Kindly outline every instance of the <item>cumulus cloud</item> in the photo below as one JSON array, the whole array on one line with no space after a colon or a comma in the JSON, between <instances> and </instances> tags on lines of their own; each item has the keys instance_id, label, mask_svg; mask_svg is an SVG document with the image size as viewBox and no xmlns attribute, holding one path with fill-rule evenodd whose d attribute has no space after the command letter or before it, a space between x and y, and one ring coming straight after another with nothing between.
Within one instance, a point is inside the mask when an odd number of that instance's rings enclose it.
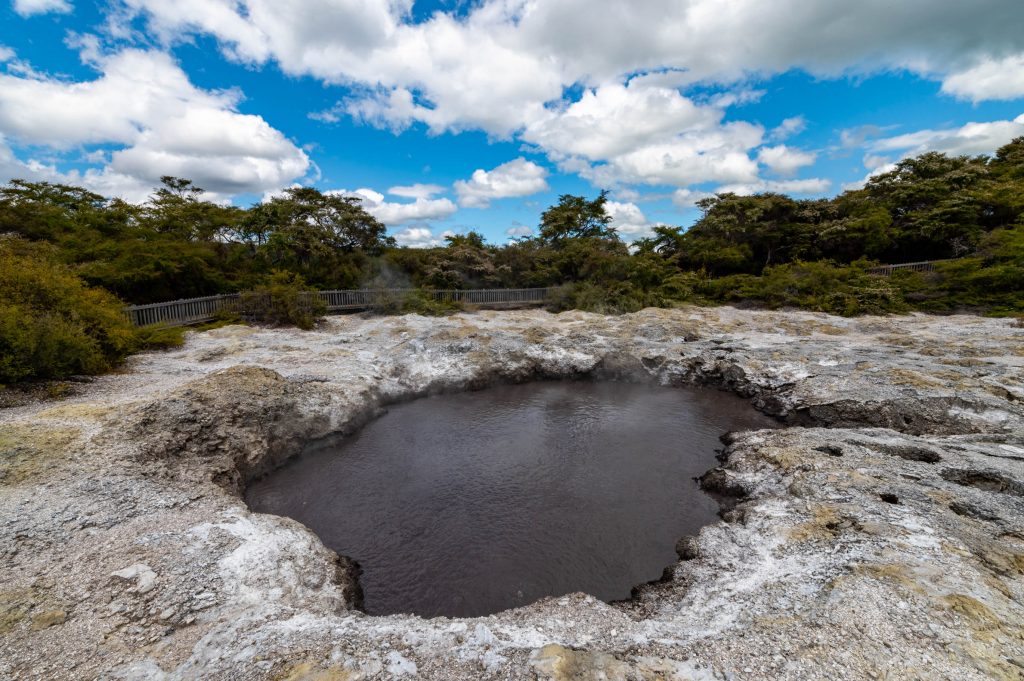
<instances>
[{"instance_id":1,"label":"cumulus cloud","mask_svg":"<svg viewBox=\"0 0 1024 681\"><path fill-rule=\"evenodd\" d=\"M641 210L635 203L627 202L606 201L605 210L611 218L610 226L614 228L627 239L639 238L651 235L654 224L649 221Z\"/></svg>"},{"instance_id":2,"label":"cumulus cloud","mask_svg":"<svg viewBox=\"0 0 1024 681\"><path fill-rule=\"evenodd\" d=\"M489 171L478 169L474 171L470 179L456 181L454 185L459 204L464 207L485 208L495 199L525 196L546 190L548 186L546 179L549 171L533 162L520 157L500 165Z\"/></svg>"},{"instance_id":3,"label":"cumulus cloud","mask_svg":"<svg viewBox=\"0 0 1024 681\"><path fill-rule=\"evenodd\" d=\"M938 151L951 155L968 155L989 154L1017 137L1024 135L1024 113L1012 120L984 122L971 122L959 127L935 130L927 129L905 134L873 140L867 145L872 152L898 152L904 157L917 155L929 151Z\"/></svg>"},{"instance_id":4,"label":"cumulus cloud","mask_svg":"<svg viewBox=\"0 0 1024 681\"><path fill-rule=\"evenodd\" d=\"M387 202L383 194L368 188L361 188L351 192L343 190L327 192L354 196L361 199L363 208L372 215L387 226L396 226L411 222L421 222L447 218L456 212L457 208L451 200L446 198L434 199L421 196L410 203ZM396 193L390 190L389 193Z\"/></svg>"},{"instance_id":5,"label":"cumulus cloud","mask_svg":"<svg viewBox=\"0 0 1024 681\"><path fill-rule=\"evenodd\" d=\"M388 189L387 193L391 195L417 199L427 199L444 191L444 187L434 184L424 184L418 183L407 186L395 186Z\"/></svg>"},{"instance_id":6,"label":"cumulus cloud","mask_svg":"<svg viewBox=\"0 0 1024 681\"><path fill-rule=\"evenodd\" d=\"M811 165L816 161L816 154L789 147L784 145L769 147L762 147L758 153L758 161L780 175L790 176L796 173L800 168Z\"/></svg>"},{"instance_id":7,"label":"cumulus cloud","mask_svg":"<svg viewBox=\"0 0 1024 681\"><path fill-rule=\"evenodd\" d=\"M942 92L977 102L985 100L1008 100L1024 96L1024 53L1001 58L985 58L971 67L947 76L942 83Z\"/></svg>"},{"instance_id":8,"label":"cumulus cloud","mask_svg":"<svg viewBox=\"0 0 1024 681\"><path fill-rule=\"evenodd\" d=\"M784 119L777 127L771 130L768 137L770 141L783 141L801 132L806 129L806 119L801 115Z\"/></svg>"},{"instance_id":9,"label":"cumulus cloud","mask_svg":"<svg viewBox=\"0 0 1024 681\"><path fill-rule=\"evenodd\" d=\"M561 157L579 156L591 160L608 159L654 142L669 139L688 132L703 131L717 126L723 115L722 110L709 106L699 106L675 89L647 85L638 78L627 85L611 84L585 91L579 100L560 110L547 112L543 117L526 127L522 135L523 139Z\"/></svg>"},{"instance_id":10,"label":"cumulus cloud","mask_svg":"<svg viewBox=\"0 0 1024 681\"><path fill-rule=\"evenodd\" d=\"M366 105L354 109L390 127L420 120L435 131L478 127L496 135L508 135L544 114L544 103L561 99L563 87L579 82L589 86L621 80L623 74L650 71L669 74L675 86L699 82L734 84L750 77L801 68L821 77L904 68L940 80L1002 55L1024 53L1019 0L913 0L899 4L876 2L849 3L842 0L693 0L668 4L661 0L636 0L627 4L610 0L483 0L461 18L440 11L418 24L410 21L411 0L295 0L286 3L269 0L122 0L125 21L142 14L151 31L168 42L199 32L216 37L228 57L246 63L276 62L290 75L310 75L330 83L354 83L367 87Z\"/></svg>"},{"instance_id":11,"label":"cumulus cloud","mask_svg":"<svg viewBox=\"0 0 1024 681\"><path fill-rule=\"evenodd\" d=\"M13 5L14 11L23 17L53 12L56 13L67 13L72 11L72 5L66 0L13 0Z\"/></svg>"},{"instance_id":12,"label":"cumulus cloud","mask_svg":"<svg viewBox=\"0 0 1024 681\"><path fill-rule=\"evenodd\" d=\"M978 155L991 154L1017 137L1024 136L1024 113L1012 120L968 123L962 126L943 129L926 129L894 136L863 140L862 144L868 151L863 158L863 163L868 172L865 177L857 181L843 184L843 189L860 189L871 178L895 169L896 161L931 151L937 151L950 155Z\"/></svg>"},{"instance_id":13,"label":"cumulus cloud","mask_svg":"<svg viewBox=\"0 0 1024 681\"><path fill-rule=\"evenodd\" d=\"M776 145L800 131L804 121L795 116L768 133L758 124L724 118L723 110L759 96L746 85L755 79L800 68L823 78L903 69L943 83L946 94L976 100L1020 97L1024 33L1019 28L1024 12L1019 0L918 0L850 3L843 0L691 0L667 4L662 0L481 0L460 16L440 11L414 22L411 0L205 0L117 0L113 33L125 35L144 23L151 37L166 44L212 35L228 58L247 65L277 64L284 73L347 86L351 95L313 117L329 122L345 115L393 131L421 123L432 133L480 129L493 138L517 138L542 151L565 172L577 172L601 187L642 184L682 187L705 183L755 185L761 182L758 160L783 175L805 166L806 156L757 151L765 141ZM464 182L466 205L486 205L491 197L471 179ZM695 102L678 90L695 84L712 87L721 93Z\"/></svg>"},{"instance_id":14,"label":"cumulus cloud","mask_svg":"<svg viewBox=\"0 0 1024 681\"><path fill-rule=\"evenodd\" d=\"M521 237L527 237L533 235L533 230L531 227L524 225L517 225L506 229L506 234L510 237L514 238Z\"/></svg>"},{"instance_id":15,"label":"cumulus cloud","mask_svg":"<svg viewBox=\"0 0 1024 681\"><path fill-rule=\"evenodd\" d=\"M444 245L444 241L445 237L454 235L454 232L447 230L435 236L431 229L424 227L409 227L395 233L394 236L399 245L416 248L426 248L440 246Z\"/></svg>"},{"instance_id":16,"label":"cumulus cloud","mask_svg":"<svg viewBox=\"0 0 1024 681\"><path fill-rule=\"evenodd\" d=\"M692 208L696 206L697 202L705 198L714 197L714 192L696 191L685 188L681 188L673 192L672 199L673 204L682 209Z\"/></svg>"},{"instance_id":17,"label":"cumulus cloud","mask_svg":"<svg viewBox=\"0 0 1024 681\"><path fill-rule=\"evenodd\" d=\"M261 193L284 185L306 173L311 164L306 154L260 116L239 113L236 108L242 96L237 91L209 91L195 87L176 63L164 52L127 50L100 59L96 65L102 74L93 81L70 82L37 75L0 74L0 131L17 143L68 150L96 144L116 145L104 167L85 170L80 181L96 190L136 200L168 174L186 177L212 192L213 198L246 192Z\"/></svg>"},{"instance_id":18,"label":"cumulus cloud","mask_svg":"<svg viewBox=\"0 0 1024 681\"><path fill-rule=\"evenodd\" d=\"M824 178L808 178L795 180L759 180L754 182L724 185L717 188L715 193L733 193L744 196L768 192L795 194L819 194L827 192L831 186L831 181Z\"/></svg>"},{"instance_id":19,"label":"cumulus cloud","mask_svg":"<svg viewBox=\"0 0 1024 681\"><path fill-rule=\"evenodd\" d=\"M612 187L619 183L635 183L682 186L712 181L719 182L740 182L757 180L757 164L749 155L749 150L758 146L762 139L763 129L759 126L737 121L704 130L684 133L665 141L656 142L628 151L605 162L587 167L579 166L577 172L599 186Z\"/></svg>"}]
</instances>

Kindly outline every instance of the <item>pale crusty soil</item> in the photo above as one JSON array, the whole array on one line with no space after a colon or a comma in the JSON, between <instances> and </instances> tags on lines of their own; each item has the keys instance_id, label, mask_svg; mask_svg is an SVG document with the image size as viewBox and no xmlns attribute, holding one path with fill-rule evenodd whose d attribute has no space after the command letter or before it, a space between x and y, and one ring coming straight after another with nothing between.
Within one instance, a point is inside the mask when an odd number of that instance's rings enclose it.
<instances>
[{"instance_id":1,"label":"pale crusty soil","mask_svg":"<svg viewBox=\"0 0 1024 681\"><path fill-rule=\"evenodd\" d=\"M1024 679L1024 331L1007 321L966 316L837 318L813 313L687 308L609 317L581 313L483 312L446 318L333 316L316 332L230 327L191 335L180 350L135 356L124 371L76 388L72 398L0 409L0 678L25 679L797 679ZM349 566L294 520L249 513L239 495L246 481L281 464L309 438L357 427L390 403L434 391L481 387L492 382L588 375L676 384L696 382L733 390L795 427L729 435L723 465L704 477L705 486L729 499L722 521L679 543L680 557L661 583L643 586L629 603L607 604L580 593L481 618L461 620L366 616L350 606L357 589Z\"/></svg>"}]
</instances>

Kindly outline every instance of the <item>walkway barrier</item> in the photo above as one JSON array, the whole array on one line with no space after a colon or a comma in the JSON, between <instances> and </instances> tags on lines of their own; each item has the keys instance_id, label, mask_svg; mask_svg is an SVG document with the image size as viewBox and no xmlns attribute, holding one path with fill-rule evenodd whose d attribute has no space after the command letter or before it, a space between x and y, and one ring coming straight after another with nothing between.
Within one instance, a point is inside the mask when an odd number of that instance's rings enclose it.
<instances>
[{"instance_id":1,"label":"walkway barrier","mask_svg":"<svg viewBox=\"0 0 1024 681\"><path fill-rule=\"evenodd\" d=\"M866 269L869 274L874 274L886 276L890 276L894 271L901 270L905 270L917 272L927 272L934 271L934 266L936 263L949 262L953 259L944 259L940 260L925 261L886 265Z\"/></svg>"},{"instance_id":2,"label":"walkway barrier","mask_svg":"<svg viewBox=\"0 0 1024 681\"><path fill-rule=\"evenodd\" d=\"M481 307L499 308L543 304L548 300L548 288L509 289L441 290L423 289L395 289L331 290L312 292L306 295L316 295L325 303L328 312L369 309L382 306L412 294L425 294L438 301L459 302ZM188 325L213 321L219 313L237 310L242 294L235 293L141 305L130 306L125 310L132 322L140 327L160 323L172 326Z\"/></svg>"}]
</instances>

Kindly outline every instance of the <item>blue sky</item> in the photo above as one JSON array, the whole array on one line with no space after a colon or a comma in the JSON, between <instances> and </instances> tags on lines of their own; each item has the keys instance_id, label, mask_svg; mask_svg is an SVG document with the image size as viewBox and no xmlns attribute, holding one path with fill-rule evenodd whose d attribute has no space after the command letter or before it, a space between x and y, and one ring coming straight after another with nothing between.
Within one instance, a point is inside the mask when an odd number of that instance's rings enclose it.
<instances>
[{"instance_id":1,"label":"blue sky","mask_svg":"<svg viewBox=\"0 0 1024 681\"><path fill-rule=\"evenodd\" d=\"M1017 0L922 0L845 2L838 0L695 0L616 2L609 0L499 0L440 2L338 0L0 0L0 124L0 181L17 177L82 184L102 193L142 202L162 174L191 177L215 199L247 205L295 184L357 194L404 244L437 244L446 233L477 229L493 242L531 233L542 210L563 193L593 195L609 189L614 223L628 240L646 234L655 223L692 225L695 200L717 191L780 191L799 196L828 196L856 186L903 157L934 149L951 153L984 154L1024 133L1024 5Z\"/></svg>"}]
</instances>

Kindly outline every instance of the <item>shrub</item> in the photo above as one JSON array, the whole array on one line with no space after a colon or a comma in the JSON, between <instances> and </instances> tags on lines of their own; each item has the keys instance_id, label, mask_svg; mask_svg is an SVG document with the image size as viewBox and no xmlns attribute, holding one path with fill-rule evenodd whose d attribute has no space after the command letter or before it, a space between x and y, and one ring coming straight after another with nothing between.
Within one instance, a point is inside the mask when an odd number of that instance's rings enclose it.
<instances>
[{"instance_id":1,"label":"shrub","mask_svg":"<svg viewBox=\"0 0 1024 681\"><path fill-rule=\"evenodd\" d=\"M428 290L421 290L417 289L408 293L405 297L402 306L402 312L420 314L426 316L442 316L465 310L464 306L461 302L445 299L439 300Z\"/></svg>"},{"instance_id":2,"label":"shrub","mask_svg":"<svg viewBox=\"0 0 1024 681\"><path fill-rule=\"evenodd\" d=\"M883 277L866 274L864 263L858 263L848 266L838 266L824 262L801 262L766 268L761 276L741 274L706 281L698 287L702 297L711 302L755 302L770 308L795 307L846 316L900 312L906 311L907 307L899 288Z\"/></svg>"},{"instance_id":3,"label":"shrub","mask_svg":"<svg viewBox=\"0 0 1024 681\"><path fill-rule=\"evenodd\" d=\"M683 294L677 287L679 280L672 279L670 285L650 290L645 290L628 281L608 282L601 284L590 282L578 282L549 288L548 309L555 312L574 309L604 314L620 314L634 312L647 307L666 307L686 298L672 295L674 293Z\"/></svg>"},{"instance_id":4,"label":"shrub","mask_svg":"<svg viewBox=\"0 0 1024 681\"><path fill-rule=\"evenodd\" d=\"M457 301L436 299L430 291L417 289L408 291L390 290L383 291L376 299L370 311L381 315L418 314L426 316L442 316L465 310L464 305Z\"/></svg>"},{"instance_id":5,"label":"shrub","mask_svg":"<svg viewBox=\"0 0 1024 681\"><path fill-rule=\"evenodd\" d=\"M184 342L184 329L180 327L174 327L161 324L155 324L138 328L136 334L139 349L167 349L181 346Z\"/></svg>"},{"instance_id":6,"label":"shrub","mask_svg":"<svg viewBox=\"0 0 1024 681\"><path fill-rule=\"evenodd\" d=\"M47 247L12 238L2 238L0 242L0 383L12 383L25 380L58 378L78 374L95 374L108 370L130 353L147 345L147 337L132 325L124 312L124 304L113 295L101 289L89 287L65 265L58 262Z\"/></svg>"},{"instance_id":7,"label":"shrub","mask_svg":"<svg viewBox=\"0 0 1024 681\"><path fill-rule=\"evenodd\" d=\"M298 275L281 271L274 271L266 285L250 291L243 292L238 302L238 313L244 318L277 326L295 326L304 330L312 329L326 311L326 305L315 293L308 290L303 279Z\"/></svg>"}]
</instances>

